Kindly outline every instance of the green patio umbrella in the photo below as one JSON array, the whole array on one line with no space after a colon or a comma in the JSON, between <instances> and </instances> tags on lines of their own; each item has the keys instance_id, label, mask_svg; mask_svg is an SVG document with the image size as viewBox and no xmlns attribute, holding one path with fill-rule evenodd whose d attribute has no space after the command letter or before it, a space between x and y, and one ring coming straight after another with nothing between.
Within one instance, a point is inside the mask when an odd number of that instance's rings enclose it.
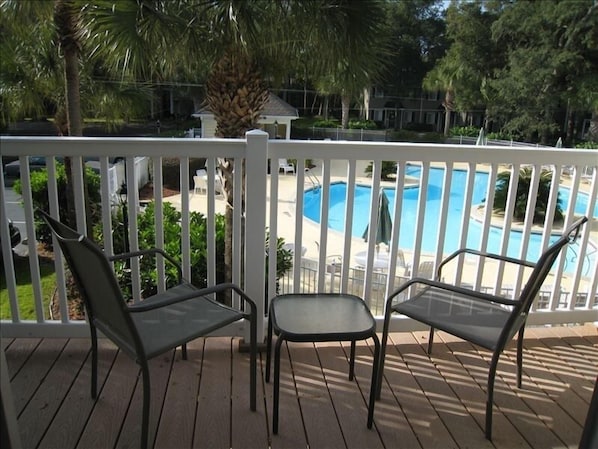
<instances>
[{"instance_id":1,"label":"green patio umbrella","mask_svg":"<svg viewBox=\"0 0 598 449\"><path fill-rule=\"evenodd\" d=\"M376 235L376 244L384 243L388 246L391 240L392 226L392 221L389 208L389 201L383 189L380 190L378 205L378 223ZM369 225L366 227L362 237L367 242L369 227Z\"/></svg>"}]
</instances>

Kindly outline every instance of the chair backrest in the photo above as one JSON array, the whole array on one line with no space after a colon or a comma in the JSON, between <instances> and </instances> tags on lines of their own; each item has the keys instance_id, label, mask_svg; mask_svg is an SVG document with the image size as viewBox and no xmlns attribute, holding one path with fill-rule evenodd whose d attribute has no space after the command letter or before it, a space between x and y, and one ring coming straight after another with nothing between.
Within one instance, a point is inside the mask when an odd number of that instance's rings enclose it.
<instances>
[{"instance_id":1,"label":"chair backrest","mask_svg":"<svg viewBox=\"0 0 598 449\"><path fill-rule=\"evenodd\" d=\"M511 322L506 327L509 331L508 341L518 330L527 317L530 308L542 285L563 248L577 239L584 223L588 221L587 217L582 217L576 221L565 230L559 239L552 244L542 253L529 277L527 282L520 295L517 304L511 317Z\"/></svg>"},{"instance_id":2,"label":"chair backrest","mask_svg":"<svg viewBox=\"0 0 598 449\"><path fill-rule=\"evenodd\" d=\"M50 227L54 233L81 294L86 310L89 323L94 325L123 350L133 357L142 351L139 336L127 309L126 304L109 260L99 246L89 239L53 218L42 210L37 211Z\"/></svg>"}]
</instances>

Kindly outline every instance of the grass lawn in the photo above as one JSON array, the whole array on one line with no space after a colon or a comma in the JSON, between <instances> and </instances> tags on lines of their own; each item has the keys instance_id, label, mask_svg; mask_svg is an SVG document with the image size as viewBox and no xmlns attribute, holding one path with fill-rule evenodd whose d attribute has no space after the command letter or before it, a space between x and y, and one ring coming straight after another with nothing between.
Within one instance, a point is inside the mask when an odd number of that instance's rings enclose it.
<instances>
[{"instance_id":1,"label":"grass lawn","mask_svg":"<svg viewBox=\"0 0 598 449\"><path fill-rule=\"evenodd\" d=\"M17 295L19 306L20 319L25 320L36 320L34 293L31 284L31 277L28 258L15 257L14 259L17 287ZM40 270L44 312L44 317L49 318L48 307L56 285L56 277L53 262L48 259L40 258ZM0 279L0 319L11 320L10 306L6 281L3 268L2 267Z\"/></svg>"}]
</instances>

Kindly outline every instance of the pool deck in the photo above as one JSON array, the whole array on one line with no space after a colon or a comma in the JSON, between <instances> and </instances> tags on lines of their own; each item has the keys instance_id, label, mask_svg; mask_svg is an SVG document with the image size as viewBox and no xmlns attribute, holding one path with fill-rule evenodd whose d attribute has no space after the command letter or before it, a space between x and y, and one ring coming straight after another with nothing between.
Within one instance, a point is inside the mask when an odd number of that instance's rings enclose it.
<instances>
[{"instance_id":1,"label":"pool deck","mask_svg":"<svg viewBox=\"0 0 598 449\"><path fill-rule=\"evenodd\" d=\"M279 196L278 200L281 205L278 216L278 235L288 243L294 242L294 235L296 211L296 178L294 174L279 175ZM304 217L303 224L303 234L302 245L306 248L305 259L318 260L320 247L319 243L320 225ZM329 228L327 240L327 255L330 259L335 256L340 258L343 253L344 243L344 234ZM331 161L331 182L340 181L346 181L347 175L346 161ZM191 211L207 212L207 199L205 194L195 193L189 191L190 207ZM356 174L364 174L356 177L356 184L371 184L371 177L365 176L365 170L369 161L357 161ZM367 250L369 244L360 238L353 237L351 248L352 255ZM594 242L598 242L598 220L591 220L591 230L590 239ZM216 196L215 213L224 213L225 207L225 202L222 196ZM181 194L165 198L176 207L181 208ZM433 255L422 253L419 261L432 260ZM321 161L316 161L313 173L321 173ZM412 261L412 254L410 250L404 251L407 262ZM456 163L454 169L468 169L468 164L461 164ZM395 183L388 181L381 181L382 186L394 187ZM566 290L567 279L565 275L561 283ZM488 168L486 166L479 166L480 171ZM357 265L351 257L351 266ZM270 192L269 185L270 177L268 177L268 193ZM505 284L510 281L505 277ZM267 196L268 204L271 198ZM269 206L266 211L269 213ZM579 187L583 189L583 185Z\"/></svg>"}]
</instances>

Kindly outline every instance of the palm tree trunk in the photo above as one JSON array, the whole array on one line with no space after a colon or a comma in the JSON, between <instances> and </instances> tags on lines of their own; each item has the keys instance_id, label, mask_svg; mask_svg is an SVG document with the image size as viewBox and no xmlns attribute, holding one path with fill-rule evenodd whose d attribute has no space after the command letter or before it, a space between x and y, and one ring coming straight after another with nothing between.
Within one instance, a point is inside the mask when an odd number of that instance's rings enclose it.
<instances>
[{"instance_id":1,"label":"palm tree trunk","mask_svg":"<svg viewBox=\"0 0 598 449\"><path fill-rule=\"evenodd\" d=\"M454 95L451 89L447 89L445 95L445 100L443 105L445 109L444 137L449 135L450 126L451 112L453 108Z\"/></svg>"},{"instance_id":2,"label":"palm tree trunk","mask_svg":"<svg viewBox=\"0 0 598 449\"><path fill-rule=\"evenodd\" d=\"M79 65L80 44L79 39L80 34L77 8L72 0L55 0L54 18L60 45L63 54L64 64L65 90L65 102L68 131L69 136L83 136L83 123L81 113ZM67 178L67 199L70 223L75 223L74 211L75 207L72 172L73 172L72 158L65 158L65 167ZM91 213L88 201L85 201L85 208L87 235L93 238L91 218ZM87 184L85 173L85 166L82 166L83 176L84 199L88 198Z\"/></svg>"},{"instance_id":3,"label":"palm tree trunk","mask_svg":"<svg viewBox=\"0 0 598 449\"><path fill-rule=\"evenodd\" d=\"M83 128L81 114L80 91L80 83L78 66L79 62L78 52L70 50L65 50L64 53L65 90L67 111L68 129L70 136L83 136Z\"/></svg>"},{"instance_id":4,"label":"palm tree trunk","mask_svg":"<svg viewBox=\"0 0 598 449\"><path fill-rule=\"evenodd\" d=\"M226 52L213 69L207 84L207 104L217 120L216 137L242 138L247 130L256 128L260 117L268 98L269 93L254 62L244 53L233 50ZM232 206L234 197L233 182L234 160L225 159L220 161L220 166L224 180L224 192L227 202L227 206L225 214L225 273L227 282L232 281L233 248L232 244L233 212ZM232 298L228 296L223 299L225 303L230 304ZM244 176L242 176L242 192L244 189ZM244 208L243 200L240 207ZM237 168L244 171L242 166Z\"/></svg>"},{"instance_id":5,"label":"palm tree trunk","mask_svg":"<svg viewBox=\"0 0 598 449\"><path fill-rule=\"evenodd\" d=\"M343 94L341 97L342 112L341 119L341 123L342 129L346 129L348 128L349 116L350 102L351 98L348 94Z\"/></svg>"}]
</instances>

